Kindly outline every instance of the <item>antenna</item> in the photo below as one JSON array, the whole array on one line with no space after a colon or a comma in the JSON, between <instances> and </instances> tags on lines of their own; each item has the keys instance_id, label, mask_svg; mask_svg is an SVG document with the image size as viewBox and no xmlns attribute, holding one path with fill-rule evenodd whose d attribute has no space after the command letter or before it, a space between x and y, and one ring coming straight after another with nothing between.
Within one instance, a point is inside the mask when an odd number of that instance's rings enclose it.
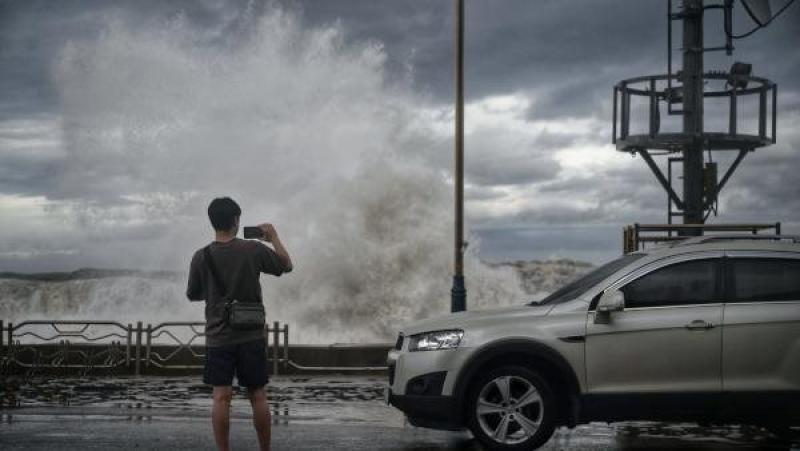
<instances>
[{"instance_id":1,"label":"antenna","mask_svg":"<svg viewBox=\"0 0 800 451\"><path fill-rule=\"evenodd\" d=\"M752 75L752 65L736 61L728 71L704 71L704 52L723 51L730 55L734 49L731 40L744 37L756 30L737 37L732 31L733 0L706 5L703 0L683 0L677 11L673 9L672 0L667 0L667 74L649 75L622 80L614 86L612 140L618 150L641 156L668 195L667 223L672 225L674 217L682 217L682 223L697 226L675 228L680 236L702 235L703 226L710 214L717 214L718 196L747 154L776 143L777 85L768 79ZM703 15L712 10L722 10L726 44L714 47L704 47ZM770 23L795 0L790 0L773 16L769 0L740 0L747 12L758 25L758 29ZM710 130L705 127L704 112L706 100L727 101L727 127ZM673 41L673 22L682 22L682 68L674 73L672 65ZM646 104L646 131L634 132L631 128L632 101ZM678 132L663 132L661 109L665 103L668 116L682 116L682 130ZM713 157L716 152L735 152L737 156L719 179L718 166ZM672 164L682 165L682 195L672 187ZM739 117L757 117L758 132L743 132L739 124ZM664 173L654 157L667 156L668 177ZM739 102L754 99L757 107L742 111ZM708 162L703 156L708 153Z\"/></svg>"},{"instance_id":2,"label":"antenna","mask_svg":"<svg viewBox=\"0 0 800 451\"><path fill-rule=\"evenodd\" d=\"M761 27L766 26L772 18L772 14L770 4L770 0L741 0L742 3L746 11L753 20Z\"/></svg>"}]
</instances>

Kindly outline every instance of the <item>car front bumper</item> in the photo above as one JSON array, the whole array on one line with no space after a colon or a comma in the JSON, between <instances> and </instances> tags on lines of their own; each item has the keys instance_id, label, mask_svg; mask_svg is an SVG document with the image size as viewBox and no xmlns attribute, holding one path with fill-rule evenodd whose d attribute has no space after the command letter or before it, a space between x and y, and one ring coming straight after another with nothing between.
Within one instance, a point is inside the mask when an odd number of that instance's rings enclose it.
<instances>
[{"instance_id":1,"label":"car front bumper","mask_svg":"<svg viewBox=\"0 0 800 451\"><path fill-rule=\"evenodd\" d=\"M462 428L461 414L458 401L451 393L455 377L467 353L467 349L459 349L410 353L399 350L390 351L387 360L389 371L389 384L387 392L387 402L405 413L410 423L415 426L447 430L458 430ZM416 385L421 379L425 383Z\"/></svg>"},{"instance_id":2,"label":"car front bumper","mask_svg":"<svg viewBox=\"0 0 800 451\"><path fill-rule=\"evenodd\" d=\"M436 351L408 352L400 350L393 350L388 353L387 364L389 371L389 381L391 392L398 395L415 395L416 393L408 392L408 385L411 380L422 375L439 372L447 372L446 376L441 387L441 391L434 394L447 396L451 395L460 369L469 356L472 349L463 347L452 349Z\"/></svg>"},{"instance_id":3,"label":"car front bumper","mask_svg":"<svg viewBox=\"0 0 800 451\"><path fill-rule=\"evenodd\" d=\"M410 423L415 426L435 429L450 430L459 430L463 427L458 416L457 404L455 400L452 396L430 396L396 395L390 392L388 395L388 402L395 407L405 413Z\"/></svg>"}]
</instances>

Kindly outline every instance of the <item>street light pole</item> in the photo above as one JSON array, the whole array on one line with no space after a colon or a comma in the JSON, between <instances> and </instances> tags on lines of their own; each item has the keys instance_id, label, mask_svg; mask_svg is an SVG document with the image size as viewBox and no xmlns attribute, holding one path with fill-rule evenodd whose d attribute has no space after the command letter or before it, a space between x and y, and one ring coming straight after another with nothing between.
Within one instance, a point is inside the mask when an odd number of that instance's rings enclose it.
<instances>
[{"instance_id":1,"label":"street light pole","mask_svg":"<svg viewBox=\"0 0 800 451\"><path fill-rule=\"evenodd\" d=\"M463 110L464 98L463 70L464 56L464 0L456 0L456 89L455 122L455 169L454 180L455 202L455 219L454 268L453 283L451 291L451 312L466 311L466 290L463 272L464 238L463 229L463 219L464 201L463 196L464 174L464 153L463 149L464 133L464 114Z\"/></svg>"}]
</instances>

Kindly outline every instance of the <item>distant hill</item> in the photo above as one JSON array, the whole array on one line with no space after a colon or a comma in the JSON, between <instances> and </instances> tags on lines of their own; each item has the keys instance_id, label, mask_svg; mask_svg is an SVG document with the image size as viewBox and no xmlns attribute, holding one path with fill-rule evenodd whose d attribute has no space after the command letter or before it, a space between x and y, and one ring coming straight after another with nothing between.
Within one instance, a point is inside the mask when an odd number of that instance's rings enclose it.
<instances>
[{"instance_id":1,"label":"distant hill","mask_svg":"<svg viewBox=\"0 0 800 451\"><path fill-rule=\"evenodd\" d=\"M186 277L185 272L175 271L149 271L121 269L82 268L77 270L69 272L50 272L32 273L0 272L0 279L9 279L39 281L49 281L56 282L76 280L97 279L119 277L136 277L158 279L173 279Z\"/></svg>"}]
</instances>

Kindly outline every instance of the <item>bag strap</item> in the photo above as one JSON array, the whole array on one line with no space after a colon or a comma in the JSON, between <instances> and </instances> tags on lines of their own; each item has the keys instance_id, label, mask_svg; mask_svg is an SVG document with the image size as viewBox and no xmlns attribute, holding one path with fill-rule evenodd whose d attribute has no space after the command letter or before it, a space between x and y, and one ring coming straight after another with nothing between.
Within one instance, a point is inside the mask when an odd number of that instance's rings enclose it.
<instances>
[{"instance_id":1,"label":"bag strap","mask_svg":"<svg viewBox=\"0 0 800 451\"><path fill-rule=\"evenodd\" d=\"M203 249L203 250L206 263L210 271L215 283L220 290L223 299L227 299L227 290L224 283L220 277L210 251L210 244Z\"/></svg>"}]
</instances>

